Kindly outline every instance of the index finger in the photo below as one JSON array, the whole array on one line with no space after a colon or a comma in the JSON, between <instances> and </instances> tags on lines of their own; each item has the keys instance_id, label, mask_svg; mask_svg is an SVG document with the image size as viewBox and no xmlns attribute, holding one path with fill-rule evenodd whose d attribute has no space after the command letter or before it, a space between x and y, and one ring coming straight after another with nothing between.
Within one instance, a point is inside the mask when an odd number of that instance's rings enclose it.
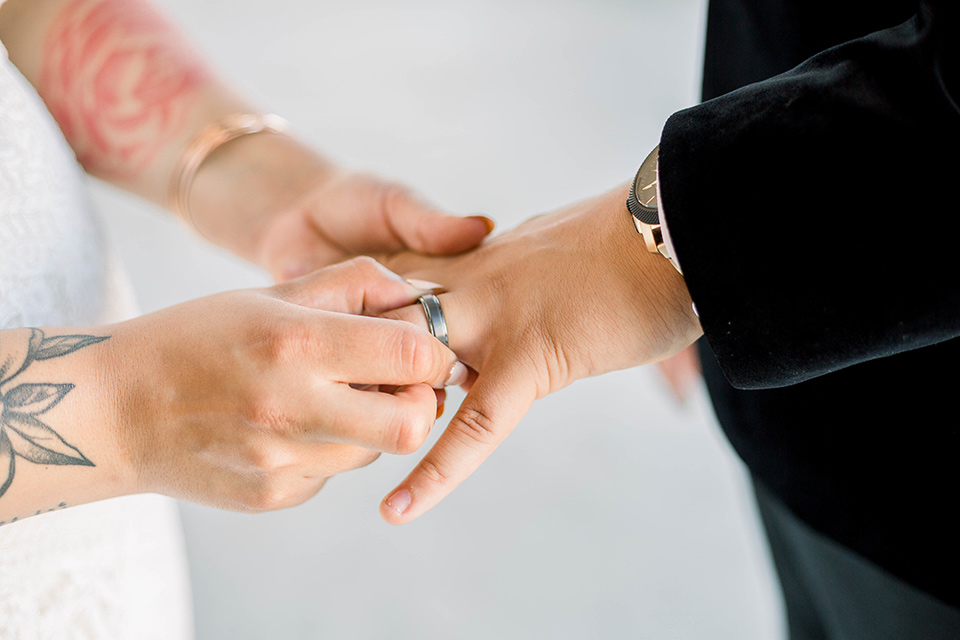
<instances>
[{"instance_id":1,"label":"index finger","mask_svg":"<svg viewBox=\"0 0 960 640\"><path fill-rule=\"evenodd\" d=\"M535 390L530 382L532 378L517 367L504 367L490 366L482 372L455 416L437 442L402 483L381 502L380 515L390 524L402 524L412 521L436 505L477 469L483 462L512 431L529 408L535 397Z\"/></svg>"},{"instance_id":2,"label":"index finger","mask_svg":"<svg viewBox=\"0 0 960 640\"><path fill-rule=\"evenodd\" d=\"M486 318L487 310L480 308L471 295L451 291L437 294L446 323L449 347L455 352L464 363L479 369L480 363L484 361L484 349L490 345L486 337L490 332L487 326L490 321ZM412 305L398 308L381 313L381 317L406 322L428 332L428 325L423 307L418 302Z\"/></svg>"},{"instance_id":3,"label":"index finger","mask_svg":"<svg viewBox=\"0 0 960 640\"><path fill-rule=\"evenodd\" d=\"M328 320L324 329L323 342L328 350L319 353L323 369L332 377L342 382L354 383L400 385L426 383L436 388L442 388L447 384L459 384L466 379L466 370L453 352L425 331L410 324L380 318L324 313Z\"/></svg>"}]
</instances>

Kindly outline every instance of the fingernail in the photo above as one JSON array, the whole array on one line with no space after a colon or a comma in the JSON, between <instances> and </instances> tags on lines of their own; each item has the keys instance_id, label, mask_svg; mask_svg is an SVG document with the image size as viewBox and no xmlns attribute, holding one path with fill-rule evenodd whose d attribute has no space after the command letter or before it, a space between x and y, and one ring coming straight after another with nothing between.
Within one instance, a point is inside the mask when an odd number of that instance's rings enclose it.
<instances>
[{"instance_id":1,"label":"fingernail","mask_svg":"<svg viewBox=\"0 0 960 640\"><path fill-rule=\"evenodd\" d=\"M415 279L407 279L406 282L416 288L425 291L440 290L444 289L443 285L425 280Z\"/></svg>"},{"instance_id":2,"label":"fingernail","mask_svg":"<svg viewBox=\"0 0 960 640\"><path fill-rule=\"evenodd\" d=\"M440 404L437 409L436 418L437 419L438 419L443 415L444 409L444 405Z\"/></svg>"},{"instance_id":3,"label":"fingernail","mask_svg":"<svg viewBox=\"0 0 960 640\"><path fill-rule=\"evenodd\" d=\"M487 229L487 234L491 233L495 227L495 222L490 218L486 216L480 215L475 215L473 216L467 216L470 218L479 220L483 222Z\"/></svg>"},{"instance_id":4,"label":"fingernail","mask_svg":"<svg viewBox=\"0 0 960 640\"><path fill-rule=\"evenodd\" d=\"M468 371L465 365L462 362L456 361L451 369L447 380L444 386L457 386L463 384L467 379L468 375Z\"/></svg>"},{"instance_id":5,"label":"fingernail","mask_svg":"<svg viewBox=\"0 0 960 640\"><path fill-rule=\"evenodd\" d=\"M402 515L410 505L412 498L410 492L405 489L400 489L386 499L385 504L398 513Z\"/></svg>"}]
</instances>

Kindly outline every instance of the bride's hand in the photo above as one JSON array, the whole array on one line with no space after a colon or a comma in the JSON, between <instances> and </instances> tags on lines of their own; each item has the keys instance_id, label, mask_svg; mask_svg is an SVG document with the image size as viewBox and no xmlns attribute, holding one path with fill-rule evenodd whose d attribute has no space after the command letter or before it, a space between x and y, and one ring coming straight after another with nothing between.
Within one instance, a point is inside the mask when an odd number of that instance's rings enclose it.
<instances>
[{"instance_id":1,"label":"bride's hand","mask_svg":"<svg viewBox=\"0 0 960 640\"><path fill-rule=\"evenodd\" d=\"M466 374L456 357L423 330L404 323L352 314L373 314L412 302L421 292L368 258L359 258L265 290L229 292L189 302L117 325L104 345L106 369L116 373L117 422L129 439L130 464L136 471L137 491L152 491L233 510L254 511L292 506L309 498L334 474L368 464L381 452L410 453L422 445L435 420L438 400L434 389L442 389L454 369L455 383ZM393 394L362 388L367 385L402 385Z\"/></svg>"},{"instance_id":2,"label":"bride's hand","mask_svg":"<svg viewBox=\"0 0 960 640\"><path fill-rule=\"evenodd\" d=\"M483 244L473 252L445 259L406 255L387 260L396 272L444 284L448 291L440 295L452 349L479 374L444 434L405 480L382 502L381 515L391 523L406 523L430 509L474 471L515 426L534 401L578 379L667 358L691 343L702 333L683 280L665 258L647 252L625 206L627 186L530 221ZM425 327L424 314L417 305L386 314Z\"/></svg>"},{"instance_id":3,"label":"bride's hand","mask_svg":"<svg viewBox=\"0 0 960 640\"><path fill-rule=\"evenodd\" d=\"M207 238L268 270L276 282L281 282L358 255L389 254L404 251L433 255L455 254L476 247L493 228L491 219L481 216L456 217L436 208L405 186L370 175L340 169L297 140L286 135L260 134L236 139L215 152L200 166L190 197L191 218L199 231Z\"/></svg>"},{"instance_id":4,"label":"bride's hand","mask_svg":"<svg viewBox=\"0 0 960 640\"><path fill-rule=\"evenodd\" d=\"M278 282L359 254L390 253L403 250L440 255L459 253L475 247L492 229L492 222L483 216L457 217L438 210L407 187L365 174L338 171L313 187L289 208L276 214L264 231L260 242L258 261L267 267Z\"/></svg>"}]
</instances>

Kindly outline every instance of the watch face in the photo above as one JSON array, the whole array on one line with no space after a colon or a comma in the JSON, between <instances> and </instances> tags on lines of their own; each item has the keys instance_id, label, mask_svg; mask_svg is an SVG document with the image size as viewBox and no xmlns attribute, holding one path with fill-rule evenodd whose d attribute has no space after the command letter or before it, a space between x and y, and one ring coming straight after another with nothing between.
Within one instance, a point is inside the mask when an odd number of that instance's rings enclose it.
<instances>
[{"instance_id":1,"label":"watch face","mask_svg":"<svg viewBox=\"0 0 960 640\"><path fill-rule=\"evenodd\" d=\"M659 224L657 188L658 184L658 146L645 159L636 176L631 193L632 204L640 206L630 206L630 211L637 219L646 224Z\"/></svg>"}]
</instances>

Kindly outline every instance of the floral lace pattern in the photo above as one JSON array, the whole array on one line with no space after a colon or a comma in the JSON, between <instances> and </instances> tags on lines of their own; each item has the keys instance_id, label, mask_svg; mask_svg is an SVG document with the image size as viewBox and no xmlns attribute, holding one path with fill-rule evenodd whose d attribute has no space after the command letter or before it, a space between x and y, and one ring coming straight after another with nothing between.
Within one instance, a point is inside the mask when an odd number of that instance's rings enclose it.
<instances>
[{"instance_id":1,"label":"floral lace pattern","mask_svg":"<svg viewBox=\"0 0 960 640\"><path fill-rule=\"evenodd\" d=\"M0 637L5 640L159 638L175 640L192 637L189 591L180 525L173 501L157 496L132 496L47 513L0 527ZM135 312L125 281L104 242L84 192L82 175L60 132L34 91L8 60L0 44L0 329L35 326L84 326L120 320ZM6 401L21 407L44 400L17 396Z\"/></svg>"}]
</instances>

